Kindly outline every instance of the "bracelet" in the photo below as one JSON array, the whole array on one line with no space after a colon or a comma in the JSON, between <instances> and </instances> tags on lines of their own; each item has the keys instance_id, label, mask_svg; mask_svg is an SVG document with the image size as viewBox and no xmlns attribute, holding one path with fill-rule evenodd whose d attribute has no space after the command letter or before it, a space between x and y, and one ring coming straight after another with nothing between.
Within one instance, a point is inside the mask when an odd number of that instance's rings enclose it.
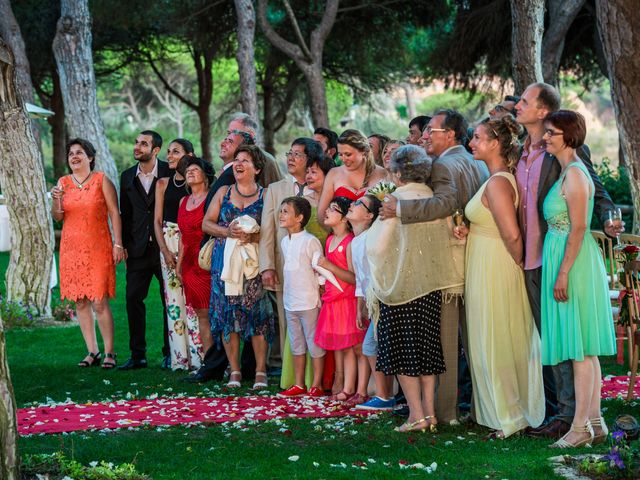
<instances>
[{"instance_id":1,"label":"bracelet","mask_svg":"<svg viewBox=\"0 0 640 480\"><path fill-rule=\"evenodd\" d=\"M116 248L124 250L124 247L123 246L118 244L116 244L112 245Z\"/></svg>"},{"instance_id":2,"label":"bracelet","mask_svg":"<svg viewBox=\"0 0 640 480\"><path fill-rule=\"evenodd\" d=\"M54 210L54 213L64 213L64 210Z\"/></svg>"}]
</instances>

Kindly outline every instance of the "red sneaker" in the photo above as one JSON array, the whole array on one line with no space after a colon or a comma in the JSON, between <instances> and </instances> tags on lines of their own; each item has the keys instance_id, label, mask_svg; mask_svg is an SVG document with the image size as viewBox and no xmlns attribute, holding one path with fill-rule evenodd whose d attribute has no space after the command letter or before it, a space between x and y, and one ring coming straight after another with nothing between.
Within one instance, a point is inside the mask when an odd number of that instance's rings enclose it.
<instances>
[{"instance_id":1,"label":"red sneaker","mask_svg":"<svg viewBox=\"0 0 640 480\"><path fill-rule=\"evenodd\" d=\"M325 395L324 391L321 388L317 387L312 387L308 392L308 396L313 397L324 397Z\"/></svg>"},{"instance_id":2,"label":"red sneaker","mask_svg":"<svg viewBox=\"0 0 640 480\"><path fill-rule=\"evenodd\" d=\"M284 398L290 398L299 397L307 394L306 388L295 385L277 394L277 397Z\"/></svg>"}]
</instances>

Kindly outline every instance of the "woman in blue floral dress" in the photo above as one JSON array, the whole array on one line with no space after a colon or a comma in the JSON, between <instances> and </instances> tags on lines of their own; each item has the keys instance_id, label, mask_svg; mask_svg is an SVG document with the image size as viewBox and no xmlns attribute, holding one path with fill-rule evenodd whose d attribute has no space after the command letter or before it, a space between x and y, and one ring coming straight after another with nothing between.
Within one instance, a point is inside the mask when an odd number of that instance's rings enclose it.
<instances>
[{"instance_id":1,"label":"woman in blue floral dress","mask_svg":"<svg viewBox=\"0 0 640 480\"><path fill-rule=\"evenodd\" d=\"M243 278L243 295L225 295L225 282L221 279L226 239L235 239L243 243L258 243L259 233L248 234L243 232L234 220L239 217L246 215L251 217L260 225L263 206L263 188L258 185L256 180L264 165L264 158L259 148L251 145L243 145L236 151L233 171L236 183L230 186L221 188L217 191L205 216L203 223L203 230L215 239L211 264L212 283L209 316L213 336L218 345L222 342L232 369L227 387L239 387L241 378L240 367L240 340L251 341L255 353L256 369L254 388L262 388L267 386L266 364L268 345L272 341L274 333L273 311L262 285L260 274L250 279Z\"/></svg>"}]
</instances>

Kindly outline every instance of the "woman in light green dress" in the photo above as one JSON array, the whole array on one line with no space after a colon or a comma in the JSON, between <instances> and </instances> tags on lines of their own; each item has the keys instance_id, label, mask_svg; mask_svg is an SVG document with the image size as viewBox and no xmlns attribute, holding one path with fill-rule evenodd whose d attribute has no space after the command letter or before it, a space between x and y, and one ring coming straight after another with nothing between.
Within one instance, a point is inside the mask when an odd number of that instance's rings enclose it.
<instances>
[{"instance_id":1,"label":"woman in light green dress","mask_svg":"<svg viewBox=\"0 0 640 480\"><path fill-rule=\"evenodd\" d=\"M542 359L544 365L554 365L566 360L572 360L575 390L576 408L571 430L552 446L560 448L582 446L594 442L594 426L596 441L606 437L607 429L600 412L601 372L598 355L612 355L616 353L615 335L605 269L596 243L589 231L594 205L594 186L588 170L574 150L583 144L586 133L585 120L579 113L566 110L560 110L545 117L545 131L546 151L557 158L562 168L560 177L548 193L543 206L544 216L549 228L545 238L542 260L541 312L542 316Z\"/></svg>"}]
</instances>

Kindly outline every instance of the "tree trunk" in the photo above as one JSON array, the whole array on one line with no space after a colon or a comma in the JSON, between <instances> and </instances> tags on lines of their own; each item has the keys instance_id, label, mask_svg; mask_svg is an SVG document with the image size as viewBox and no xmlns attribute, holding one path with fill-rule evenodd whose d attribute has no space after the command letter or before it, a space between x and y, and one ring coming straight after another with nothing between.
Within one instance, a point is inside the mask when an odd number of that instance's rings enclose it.
<instances>
[{"instance_id":1,"label":"tree trunk","mask_svg":"<svg viewBox=\"0 0 640 480\"><path fill-rule=\"evenodd\" d=\"M316 128L320 127L329 128L328 108L326 94L325 81L323 75L321 64L313 64L304 69L303 73L307 82L311 113L314 127Z\"/></svg>"},{"instance_id":2,"label":"tree trunk","mask_svg":"<svg viewBox=\"0 0 640 480\"><path fill-rule=\"evenodd\" d=\"M607 61L612 97L621 144L629 174L634 211L634 224L633 233L640 234L640 135L640 111L637 107L640 103L640 58L638 54L638 45L640 45L640 11L635 0L596 0L598 27Z\"/></svg>"},{"instance_id":3,"label":"tree trunk","mask_svg":"<svg viewBox=\"0 0 640 480\"><path fill-rule=\"evenodd\" d=\"M544 0L511 0L512 33L511 44L512 56L512 76L514 81L516 94L521 94L528 85L543 81L541 62L541 51L544 23Z\"/></svg>"},{"instance_id":4,"label":"tree trunk","mask_svg":"<svg viewBox=\"0 0 640 480\"><path fill-rule=\"evenodd\" d=\"M255 12L252 0L235 0L235 6L238 26L237 30L238 42L238 48L236 56L239 71L242 111L255 119L259 126L259 111L256 78L254 43L256 19ZM260 125L256 133L260 144L262 144L262 138Z\"/></svg>"},{"instance_id":5,"label":"tree trunk","mask_svg":"<svg viewBox=\"0 0 640 480\"><path fill-rule=\"evenodd\" d=\"M17 433L17 427L16 410L13 389L9 371L5 345L6 344L2 319L0 315L0 478L4 480L19 480L19 459L17 445L18 434Z\"/></svg>"},{"instance_id":6,"label":"tree trunk","mask_svg":"<svg viewBox=\"0 0 640 480\"><path fill-rule=\"evenodd\" d=\"M60 81L69 135L88 139L96 148L96 169L103 171L119 191L119 179L115 163L109 150L104 127L99 111L92 53L92 43L91 22L87 0L61 0L61 17L58 22L56 34L53 43L53 49Z\"/></svg>"},{"instance_id":7,"label":"tree trunk","mask_svg":"<svg viewBox=\"0 0 640 480\"><path fill-rule=\"evenodd\" d=\"M549 16L549 23L543 37L542 46L542 70L544 81L553 85L557 85L558 81L558 72L564 48L565 40L568 31L573 22L585 3L585 0L548 0Z\"/></svg>"},{"instance_id":8,"label":"tree trunk","mask_svg":"<svg viewBox=\"0 0 640 480\"><path fill-rule=\"evenodd\" d=\"M18 87L24 102L35 104L35 99L34 90L31 77L30 66L26 52L26 49L19 25L13 13L10 0L0 0L0 35L4 40L13 53L16 71ZM35 119L31 121L31 126L39 149L41 142L39 126Z\"/></svg>"},{"instance_id":9,"label":"tree trunk","mask_svg":"<svg viewBox=\"0 0 640 480\"><path fill-rule=\"evenodd\" d=\"M207 107L198 110L197 114L199 119L200 127L200 139L202 150L202 158L211 163L213 160L211 148L211 122L209 108Z\"/></svg>"},{"instance_id":10,"label":"tree trunk","mask_svg":"<svg viewBox=\"0 0 640 480\"><path fill-rule=\"evenodd\" d=\"M407 104L407 113L410 120L417 116L414 96L413 93L413 89L412 85L408 82L403 82L401 85L404 91Z\"/></svg>"},{"instance_id":11,"label":"tree trunk","mask_svg":"<svg viewBox=\"0 0 640 480\"><path fill-rule=\"evenodd\" d=\"M267 62L265 69L264 79L260 82L263 94L263 112L264 138L265 150L275 156L275 133L285 124L288 113L296 97L296 94L302 80L301 75L297 72L288 69L288 74L284 82L279 82L278 74L283 65L277 62ZM276 110L276 85L284 83L285 87L283 98L280 101L278 110Z\"/></svg>"},{"instance_id":12,"label":"tree trunk","mask_svg":"<svg viewBox=\"0 0 640 480\"><path fill-rule=\"evenodd\" d=\"M57 178L64 175L67 169L66 146L67 138L66 134L64 105L62 95L59 77L56 70L52 71L53 88L50 103L50 108L55 114L46 119L51 127L52 138L53 164L54 177Z\"/></svg>"},{"instance_id":13,"label":"tree trunk","mask_svg":"<svg viewBox=\"0 0 640 480\"><path fill-rule=\"evenodd\" d=\"M303 37L295 15L288 0L283 0L286 13L298 43L293 43L285 39L274 30L267 17L267 6L268 0L258 0L257 16L262 30L271 44L290 58L302 72L306 79L309 95L310 109L313 117L314 127L329 127L328 112L325 83L322 70L323 50L328 36L335 23L339 4L339 0L327 0L321 21L311 32L308 44Z\"/></svg>"},{"instance_id":14,"label":"tree trunk","mask_svg":"<svg viewBox=\"0 0 640 480\"><path fill-rule=\"evenodd\" d=\"M7 204L12 232L10 261L5 275L8 300L21 300L36 307L41 315L49 316L51 312L49 286L54 244L52 223L50 217L41 154L37 147L17 86L13 58L11 52L4 43L0 41L0 159L0 184Z\"/></svg>"}]
</instances>

